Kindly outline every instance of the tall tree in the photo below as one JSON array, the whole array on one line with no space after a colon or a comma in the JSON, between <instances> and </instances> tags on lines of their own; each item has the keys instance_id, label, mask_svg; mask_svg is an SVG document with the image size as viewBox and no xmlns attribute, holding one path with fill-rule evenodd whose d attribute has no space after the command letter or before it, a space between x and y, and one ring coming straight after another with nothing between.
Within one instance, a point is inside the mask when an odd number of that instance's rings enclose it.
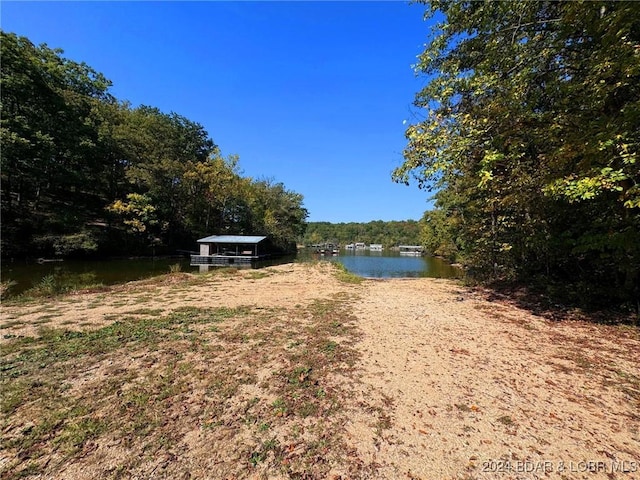
<instances>
[{"instance_id":1,"label":"tall tree","mask_svg":"<svg viewBox=\"0 0 640 480\"><path fill-rule=\"evenodd\" d=\"M252 182L251 187L252 195L249 203L252 217L252 228L257 232L270 236L275 246L284 251L295 251L295 244L297 239L304 234L306 227L307 210L303 206L303 196L292 191L286 189L284 185L269 179L265 179Z\"/></svg>"},{"instance_id":2,"label":"tall tree","mask_svg":"<svg viewBox=\"0 0 640 480\"><path fill-rule=\"evenodd\" d=\"M425 88L417 94L415 104L424 114L424 119L408 128L404 164L394 172L394 180L407 183L414 177L420 186L437 190L437 204L458 232L453 239L460 255L486 275L524 279L541 276L574 283L583 299L592 298L595 289L610 301L640 298L640 197L638 155L640 132L640 4L633 2L490 2L437 0L429 3L427 15L433 17L439 12L445 19L436 25L416 68L429 79Z\"/></svg>"},{"instance_id":3,"label":"tall tree","mask_svg":"<svg viewBox=\"0 0 640 480\"><path fill-rule=\"evenodd\" d=\"M158 216L166 222L165 234L169 243L184 240L186 227L185 222L189 194L183 183L186 172L196 164L204 164L212 154L217 153L217 147L201 125L175 113L166 114L153 107L142 106L128 112L120 141L124 146L128 162L126 175L134 192L148 195L156 209Z\"/></svg>"},{"instance_id":4,"label":"tall tree","mask_svg":"<svg viewBox=\"0 0 640 480\"><path fill-rule=\"evenodd\" d=\"M35 46L26 38L2 32L0 45L2 61L0 85L2 111L0 129L2 145L2 185L3 251L19 252L19 239L40 234L77 232L91 215L101 208L100 196L104 193L95 187L100 185L104 168L103 159L96 147L97 133L92 120L92 112L97 104L111 100L108 90L110 83L104 76L83 63L74 62L61 57L61 51L50 49L45 45Z\"/></svg>"},{"instance_id":5,"label":"tall tree","mask_svg":"<svg viewBox=\"0 0 640 480\"><path fill-rule=\"evenodd\" d=\"M236 234L247 233L248 214L241 214L248 197L247 191L249 180L241 177L238 164L239 158L235 156L225 159L216 154L212 156L205 162L194 162L190 164L184 175L183 185L188 201L188 210L186 220L191 230L198 232L199 236L227 233L231 230Z\"/></svg>"}]
</instances>

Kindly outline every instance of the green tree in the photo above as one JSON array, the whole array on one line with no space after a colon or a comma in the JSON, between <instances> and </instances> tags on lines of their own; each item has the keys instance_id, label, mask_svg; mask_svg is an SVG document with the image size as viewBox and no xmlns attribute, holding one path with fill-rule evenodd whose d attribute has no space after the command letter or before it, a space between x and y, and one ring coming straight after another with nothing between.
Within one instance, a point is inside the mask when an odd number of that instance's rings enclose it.
<instances>
[{"instance_id":1,"label":"green tree","mask_svg":"<svg viewBox=\"0 0 640 480\"><path fill-rule=\"evenodd\" d=\"M252 182L251 187L252 192L249 205L252 219L251 224L254 231L269 236L276 247L283 251L291 252L295 250L296 241L303 235L306 229L306 220L308 212L303 205L303 196L297 193L286 189L283 184L267 179Z\"/></svg>"},{"instance_id":2,"label":"green tree","mask_svg":"<svg viewBox=\"0 0 640 480\"><path fill-rule=\"evenodd\" d=\"M97 104L111 100L108 90L110 83L104 76L83 63L74 62L61 57L62 51L50 49L45 45L35 46L26 38L0 31L2 67L0 82L1 108L0 139L2 143L1 165L3 234L2 239L3 253L19 253L25 238L39 237L42 241L79 230L101 209L103 191L98 188L102 183L104 163L97 148L97 133L91 116Z\"/></svg>"},{"instance_id":3,"label":"green tree","mask_svg":"<svg viewBox=\"0 0 640 480\"><path fill-rule=\"evenodd\" d=\"M197 165L206 163L210 155L217 153L217 148L201 125L175 113L167 114L161 112L156 108L141 106L128 112L119 139L127 159L126 175L133 193L142 193L148 196L157 211L158 217L163 219L167 224L164 242L169 245L178 244L187 240L191 235L185 222L188 213L186 209L190 202L189 195L189 188L184 185L185 175Z\"/></svg>"},{"instance_id":4,"label":"green tree","mask_svg":"<svg viewBox=\"0 0 640 480\"><path fill-rule=\"evenodd\" d=\"M430 1L426 15L433 17L439 12L445 19L436 25L416 69L428 78L426 87L417 94L415 104L424 114L424 119L408 128L404 164L394 172L394 180L407 183L413 179L422 187L436 190L437 205L445 214L460 255L484 275L516 279L542 278L568 283L582 300L594 300L594 291L607 301L639 301L640 246L638 140L640 132L640 4L632 2L486 2Z\"/></svg>"},{"instance_id":5,"label":"green tree","mask_svg":"<svg viewBox=\"0 0 640 480\"><path fill-rule=\"evenodd\" d=\"M458 246L455 241L455 225L443 210L433 210L425 213L421 222L422 226L420 235L421 239L420 244L424 246L427 252L434 255L444 257L450 260L458 260Z\"/></svg>"},{"instance_id":6,"label":"green tree","mask_svg":"<svg viewBox=\"0 0 640 480\"><path fill-rule=\"evenodd\" d=\"M155 226L159 224L156 213L156 209L151 203L150 199L144 195L132 193L127 195L127 201L117 200L107 207L108 210L122 219L122 223L126 226L130 233L137 234L149 234Z\"/></svg>"},{"instance_id":7,"label":"green tree","mask_svg":"<svg viewBox=\"0 0 640 480\"><path fill-rule=\"evenodd\" d=\"M199 236L228 233L232 230L236 234L247 233L247 213L241 214L246 208L248 180L241 178L238 164L239 160L237 156L231 156L227 160L215 154L205 162L194 162L190 163L184 175L184 180L183 184L189 205L187 215L187 219L190 230L198 232Z\"/></svg>"}]
</instances>

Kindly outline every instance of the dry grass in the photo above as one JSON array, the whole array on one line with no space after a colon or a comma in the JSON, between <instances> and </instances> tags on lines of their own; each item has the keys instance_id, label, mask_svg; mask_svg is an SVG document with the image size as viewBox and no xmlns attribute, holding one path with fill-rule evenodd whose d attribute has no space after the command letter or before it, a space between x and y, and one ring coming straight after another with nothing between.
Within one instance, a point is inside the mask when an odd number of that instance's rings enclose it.
<instances>
[{"instance_id":1,"label":"dry grass","mask_svg":"<svg viewBox=\"0 0 640 480\"><path fill-rule=\"evenodd\" d=\"M357 357L353 344L358 336L348 306L349 296L339 296L289 308L238 307L234 308L179 308L168 313L137 303L136 308L106 326L90 330L41 329L38 337L7 338L2 351L3 479L55 476L93 478L151 477L184 478L189 475L228 478L247 477L247 472L266 477L281 475L290 478L324 478L333 471L355 471L359 466L343 464L341 426L345 420L343 386Z\"/></svg>"}]
</instances>

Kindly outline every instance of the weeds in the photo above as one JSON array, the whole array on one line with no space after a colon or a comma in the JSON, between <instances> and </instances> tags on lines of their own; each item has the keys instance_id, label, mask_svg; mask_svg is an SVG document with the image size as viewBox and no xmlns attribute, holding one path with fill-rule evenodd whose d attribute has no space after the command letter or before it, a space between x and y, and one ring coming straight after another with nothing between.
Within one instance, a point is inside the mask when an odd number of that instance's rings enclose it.
<instances>
[{"instance_id":1,"label":"weeds","mask_svg":"<svg viewBox=\"0 0 640 480\"><path fill-rule=\"evenodd\" d=\"M332 265L334 265L336 269L336 273L335 275L337 279L345 283L354 284L359 284L363 282L363 278L348 271L344 265L340 263L336 262Z\"/></svg>"},{"instance_id":2,"label":"weeds","mask_svg":"<svg viewBox=\"0 0 640 480\"><path fill-rule=\"evenodd\" d=\"M514 425L514 422L510 416L505 416L507 415L497 418L497 420L498 422L506 426L510 426Z\"/></svg>"},{"instance_id":3,"label":"weeds","mask_svg":"<svg viewBox=\"0 0 640 480\"><path fill-rule=\"evenodd\" d=\"M10 433L3 443L3 447L16 451L22 460L28 460L29 471L35 471L40 459L53 449L64 451L66 455L72 455L80 450L86 442L115 429L125 436L143 437L158 428L162 404L186 391L185 368L176 361L170 363L157 373L142 374L137 384L113 398L118 384L126 384L129 379L127 372L114 373L87 396L70 395L69 386L77 382L78 369L92 369L101 364L107 356L119 355L130 356L132 352L152 350L161 345L166 345L166 332L179 329L187 324L194 325L217 323L234 316L243 315L242 309L202 309L184 308L163 317L137 319L125 318L98 330L81 332L42 328L38 338L17 338L7 342L2 351L1 377L0 386L3 392L0 404L1 413L9 416ZM9 478L17 478L26 473L18 464L12 464L0 471ZM101 416L103 410L111 412Z\"/></svg>"},{"instance_id":4,"label":"weeds","mask_svg":"<svg viewBox=\"0 0 640 480\"><path fill-rule=\"evenodd\" d=\"M17 285L17 282L13 281L14 280L10 280L8 281L4 281L0 282L0 299L4 299L6 297L10 295L10 290Z\"/></svg>"},{"instance_id":5,"label":"weeds","mask_svg":"<svg viewBox=\"0 0 640 480\"><path fill-rule=\"evenodd\" d=\"M260 447L257 451L252 452L249 458L249 462L252 466L256 466L260 463L266 460L270 452L276 452L279 448L279 443L276 438L272 438L262 443Z\"/></svg>"},{"instance_id":6,"label":"weeds","mask_svg":"<svg viewBox=\"0 0 640 480\"><path fill-rule=\"evenodd\" d=\"M107 289L102 283L96 281L95 277L90 274L75 276L70 276L49 274L41 278L39 282L31 288L27 290L16 298L12 298L12 302L23 303L44 298L54 297L66 294L75 291L95 291Z\"/></svg>"},{"instance_id":7,"label":"weeds","mask_svg":"<svg viewBox=\"0 0 640 480\"><path fill-rule=\"evenodd\" d=\"M63 287L60 283L56 281L55 275L47 275L41 279L37 286L31 289L32 294L36 296L51 296L57 293L60 293L64 291Z\"/></svg>"},{"instance_id":8,"label":"weeds","mask_svg":"<svg viewBox=\"0 0 640 480\"><path fill-rule=\"evenodd\" d=\"M255 280L262 279L268 277L272 275L272 271L262 270L253 270L248 272L245 276L248 278Z\"/></svg>"}]
</instances>

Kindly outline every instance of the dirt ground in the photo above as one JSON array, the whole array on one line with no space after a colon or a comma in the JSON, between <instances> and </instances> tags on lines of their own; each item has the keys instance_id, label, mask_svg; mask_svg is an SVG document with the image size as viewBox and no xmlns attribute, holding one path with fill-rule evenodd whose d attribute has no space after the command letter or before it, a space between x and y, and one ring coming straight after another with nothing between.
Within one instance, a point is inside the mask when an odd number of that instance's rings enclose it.
<instances>
[{"instance_id":1,"label":"dirt ground","mask_svg":"<svg viewBox=\"0 0 640 480\"><path fill-rule=\"evenodd\" d=\"M40 466L31 473L17 467L25 442L4 444L0 457L3 478L229 478L514 479L640 479L640 335L637 328L599 325L582 321L551 322L505 300L491 301L488 296L454 281L428 278L342 281L332 264L284 264L261 271L248 270L196 280L186 274L169 276L163 282L136 282L107 292L85 293L44 301L2 305L2 348L18 340L42 335L41 328L85 331L98 330L141 308L161 316L185 308L248 308L252 312L271 311L268 321L248 327L247 335L258 335L259 328L273 328L287 312L288 323L241 356L224 362L245 361L280 334L291 344L312 345L312 338L302 336L312 318L311 309L340 298L339 313L350 329L327 334L320 349L333 352L336 345L345 345L344 356L336 359L312 384L319 393L321 385L340 409L321 403L310 416L282 413L239 434L228 431L225 436L209 437L188 407L175 400L171 407L180 421L180 434L173 444L182 454L136 463L130 470L105 467L134 454L143 458L148 447L128 451L115 435L95 434L92 450L85 444L56 464L61 455L54 446L29 458ZM263 416L278 405L279 394L267 387L273 371L297 372L283 388L306 385L307 377L322 368L293 369L304 357L303 350L285 359L281 353L251 359L259 366L235 393L237 399L255 398ZM295 467L284 468L302 440L291 440L293 430L310 432L326 420L331 437L317 456L299 456ZM27 416L37 408L23 398L2 419L3 434L13 438L26 428ZM89 397L96 378L110 375L105 363L116 357L103 358L81 377L74 378L70 390ZM120 368L129 371L151 356L160 363L162 351L149 349L142 360L134 355L126 362L119 357ZM243 442L268 447L246 451L252 461L237 468L230 464L242 457L219 452L242 451ZM213 362L210 350L197 350L202 366ZM273 438L256 443L255 436L270 427ZM172 399L185 399L197 389L191 384ZM314 469L312 463L332 459L325 469ZM181 464L179 471L166 466L172 462Z\"/></svg>"}]
</instances>

